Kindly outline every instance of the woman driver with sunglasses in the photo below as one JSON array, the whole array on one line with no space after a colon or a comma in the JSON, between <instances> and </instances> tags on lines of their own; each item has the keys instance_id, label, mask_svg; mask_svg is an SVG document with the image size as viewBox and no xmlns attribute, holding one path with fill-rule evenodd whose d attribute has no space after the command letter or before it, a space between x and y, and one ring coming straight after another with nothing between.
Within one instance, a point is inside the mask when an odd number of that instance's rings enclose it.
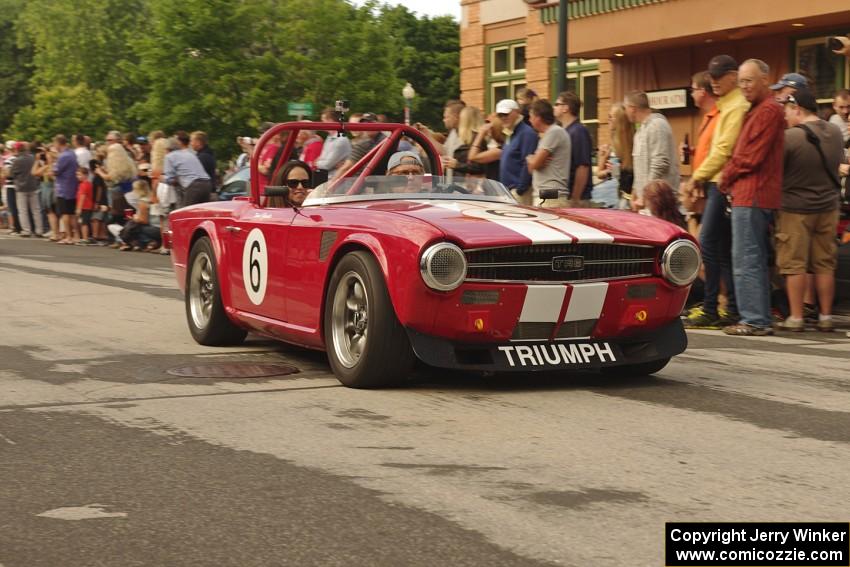
<instances>
[{"instance_id":1,"label":"woman driver with sunglasses","mask_svg":"<svg viewBox=\"0 0 850 567\"><path fill-rule=\"evenodd\" d=\"M300 207L303 203L308 193L312 190L311 171L308 165L301 161L293 160L286 163L283 168L279 171L271 185L276 186L286 185L289 189L289 195L286 197L269 197L267 207Z\"/></svg>"}]
</instances>

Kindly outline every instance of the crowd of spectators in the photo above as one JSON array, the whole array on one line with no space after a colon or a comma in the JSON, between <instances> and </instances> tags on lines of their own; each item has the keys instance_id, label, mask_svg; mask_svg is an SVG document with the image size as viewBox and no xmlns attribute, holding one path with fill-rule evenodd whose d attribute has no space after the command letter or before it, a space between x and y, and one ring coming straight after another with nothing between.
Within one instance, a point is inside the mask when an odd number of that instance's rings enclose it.
<instances>
[{"instance_id":1,"label":"crowd of spectators","mask_svg":"<svg viewBox=\"0 0 850 567\"><path fill-rule=\"evenodd\" d=\"M522 204L550 207L608 207L658 217L690 230L700 241L704 262L701 286L702 303L687 314L685 325L692 328L721 328L729 335L766 335L775 327L793 332L805 329L807 316L818 330L831 332L839 198L849 168L846 149L850 144L850 91L838 91L829 121L819 118L818 105L803 76L791 72L771 86L768 65L753 58L742 63L722 54L709 60L707 70L693 75L690 93L702 115L695 146L682 157L666 117L652 109L646 92L632 91L609 109L610 142L595 150L590 133L580 120L582 101L573 91L560 92L553 102L539 98L531 88L520 89L515 99L499 100L489 115L456 99L446 102L443 114L444 133L417 122L414 127L431 140L449 174L500 180ZM168 138L158 130L146 137L109 132L104 143L94 143L85 135L74 135L71 148L62 134L48 144L7 141L4 157L3 217L13 235L46 237L61 244L110 244L123 250L167 251L161 242L169 211L211 199L217 186L217 164L204 132L176 132ZM258 157L260 186L290 184L303 197L312 186L345 175L386 136L379 130L340 135L337 128L323 132L300 130L290 156L283 156L287 133L271 138ZM258 139L246 136L236 139L242 151L228 172L248 167ZM356 113L348 121L365 123L386 121L380 114ZM321 112L321 124L338 122L338 112L329 108ZM413 141L402 139L396 150L422 152ZM680 182L680 161L693 164L690 177ZM786 301L777 300L776 288L785 290ZM777 304L784 320L777 325ZM273 125L265 122L260 133Z\"/></svg>"},{"instance_id":2,"label":"crowd of spectators","mask_svg":"<svg viewBox=\"0 0 850 567\"><path fill-rule=\"evenodd\" d=\"M13 235L46 239L57 244L92 245L110 245L123 251L132 250L169 253L162 245L162 230L171 211L186 205L209 200L216 180L216 159L208 144L207 134L198 130L190 135L180 130L168 139L162 131L155 131L146 136L110 131L103 142L93 143L89 136L77 133L70 140L63 134L56 135L48 144L35 141L7 141L4 148L2 176L3 186L0 226Z\"/></svg>"}]
</instances>

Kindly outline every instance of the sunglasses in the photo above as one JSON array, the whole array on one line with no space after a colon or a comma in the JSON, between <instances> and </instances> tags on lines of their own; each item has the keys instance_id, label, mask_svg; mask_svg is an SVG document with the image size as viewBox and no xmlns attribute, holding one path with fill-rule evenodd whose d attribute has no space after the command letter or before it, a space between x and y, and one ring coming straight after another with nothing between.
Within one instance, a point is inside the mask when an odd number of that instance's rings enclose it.
<instances>
[{"instance_id":1,"label":"sunglasses","mask_svg":"<svg viewBox=\"0 0 850 567\"><path fill-rule=\"evenodd\" d=\"M289 179L284 182L290 189L296 189L300 185L306 189L311 189L312 185L311 181L306 179Z\"/></svg>"}]
</instances>

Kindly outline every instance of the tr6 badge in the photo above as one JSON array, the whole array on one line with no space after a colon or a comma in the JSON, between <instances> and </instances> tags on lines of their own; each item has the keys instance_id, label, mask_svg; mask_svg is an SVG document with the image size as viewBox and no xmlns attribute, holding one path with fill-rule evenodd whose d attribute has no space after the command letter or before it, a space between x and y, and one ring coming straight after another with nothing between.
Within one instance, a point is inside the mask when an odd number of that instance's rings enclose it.
<instances>
[{"instance_id":1,"label":"tr6 badge","mask_svg":"<svg viewBox=\"0 0 850 567\"><path fill-rule=\"evenodd\" d=\"M553 271L562 272L582 271L584 267L584 256L570 255L572 256L557 256L552 258L551 266Z\"/></svg>"}]
</instances>

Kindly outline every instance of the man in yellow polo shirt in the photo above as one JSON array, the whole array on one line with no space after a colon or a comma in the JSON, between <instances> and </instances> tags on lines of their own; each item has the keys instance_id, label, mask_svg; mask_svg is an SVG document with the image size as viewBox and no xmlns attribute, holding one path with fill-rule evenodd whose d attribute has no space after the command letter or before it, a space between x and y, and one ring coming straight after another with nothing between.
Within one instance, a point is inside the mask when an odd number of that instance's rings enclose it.
<instances>
[{"instance_id":1,"label":"man in yellow polo shirt","mask_svg":"<svg viewBox=\"0 0 850 567\"><path fill-rule=\"evenodd\" d=\"M744 118L750 106L737 84L737 62L729 55L720 55L711 59L708 69L714 94L718 97L716 105L719 112L708 156L693 173L687 191L694 193L702 189L706 197L700 237L705 273L705 293L702 312L695 313L686 318L685 326L689 328L720 328L737 322L738 314L732 278L731 251L731 222L726 215L727 201L717 186L723 167L730 158L738 138ZM721 318L718 309L718 298L721 280L726 284L728 300L726 314Z\"/></svg>"}]
</instances>

